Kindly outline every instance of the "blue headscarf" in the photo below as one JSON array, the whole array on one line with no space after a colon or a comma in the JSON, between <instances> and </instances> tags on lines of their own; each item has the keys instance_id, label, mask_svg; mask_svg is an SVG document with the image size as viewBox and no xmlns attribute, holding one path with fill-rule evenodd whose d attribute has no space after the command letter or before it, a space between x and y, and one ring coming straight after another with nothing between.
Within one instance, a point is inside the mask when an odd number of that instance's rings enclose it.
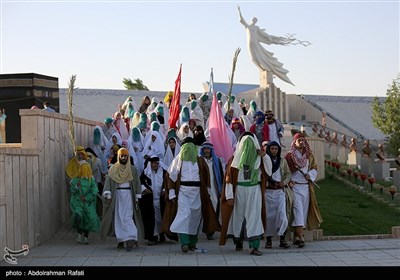
<instances>
[{"instance_id":1,"label":"blue headscarf","mask_svg":"<svg viewBox=\"0 0 400 280\"><path fill-rule=\"evenodd\" d=\"M259 117L257 116L261 116L256 120L256 124L260 124L264 122L265 120L265 116L263 112L259 111L258 110L255 114L254 118Z\"/></svg>"},{"instance_id":2,"label":"blue headscarf","mask_svg":"<svg viewBox=\"0 0 400 280\"><path fill-rule=\"evenodd\" d=\"M213 160L213 168L214 176L216 179L216 180L218 192L220 195L222 191L222 176L220 168L219 160L217 156L215 154L213 145L210 143L206 142L201 145L200 155L203 157L204 157L204 153L203 149L206 148L210 148L211 152L211 156Z\"/></svg>"}]
</instances>

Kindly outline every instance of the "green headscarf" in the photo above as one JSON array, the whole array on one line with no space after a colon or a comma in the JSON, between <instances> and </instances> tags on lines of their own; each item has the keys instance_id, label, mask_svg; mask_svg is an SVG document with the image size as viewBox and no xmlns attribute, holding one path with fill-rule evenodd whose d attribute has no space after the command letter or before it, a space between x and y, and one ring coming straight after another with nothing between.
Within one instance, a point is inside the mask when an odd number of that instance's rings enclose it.
<instances>
[{"instance_id":1,"label":"green headscarf","mask_svg":"<svg viewBox=\"0 0 400 280\"><path fill-rule=\"evenodd\" d=\"M99 145L101 140L101 134L99 130L99 128L95 128L94 131L94 136L93 141L94 143L92 144L96 145Z\"/></svg>"},{"instance_id":2,"label":"green headscarf","mask_svg":"<svg viewBox=\"0 0 400 280\"><path fill-rule=\"evenodd\" d=\"M255 112L257 108L257 107L256 103L253 99L251 102L250 100L250 106Z\"/></svg>"},{"instance_id":3,"label":"green headscarf","mask_svg":"<svg viewBox=\"0 0 400 280\"><path fill-rule=\"evenodd\" d=\"M140 135L141 134L140 130L136 127L132 129L132 136L133 142L139 142L141 140Z\"/></svg>"},{"instance_id":4,"label":"green headscarf","mask_svg":"<svg viewBox=\"0 0 400 280\"><path fill-rule=\"evenodd\" d=\"M150 115L150 122L156 121L157 120L157 116L155 112L152 112Z\"/></svg>"},{"instance_id":5,"label":"green headscarf","mask_svg":"<svg viewBox=\"0 0 400 280\"><path fill-rule=\"evenodd\" d=\"M221 100L222 96L222 92L218 91L216 95L217 96L217 100Z\"/></svg>"},{"instance_id":6,"label":"green headscarf","mask_svg":"<svg viewBox=\"0 0 400 280\"><path fill-rule=\"evenodd\" d=\"M133 118L135 112L132 104L129 104L128 107L128 116L130 119L134 119Z\"/></svg>"},{"instance_id":7,"label":"green headscarf","mask_svg":"<svg viewBox=\"0 0 400 280\"><path fill-rule=\"evenodd\" d=\"M189 109L189 108L185 106L186 107L183 107L181 114L181 118L182 122L188 122L190 118Z\"/></svg>"},{"instance_id":8,"label":"green headscarf","mask_svg":"<svg viewBox=\"0 0 400 280\"><path fill-rule=\"evenodd\" d=\"M197 161L198 150L194 143L188 142L190 143L186 143L181 146L180 155L180 159L183 161L189 161L193 163L196 163Z\"/></svg>"},{"instance_id":9,"label":"green headscarf","mask_svg":"<svg viewBox=\"0 0 400 280\"><path fill-rule=\"evenodd\" d=\"M204 102L208 100L208 94L203 94L200 99Z\"/></svg>"},{"instance_id":10,"label":"green headscarf","mask_svg":"<svg viewBox=\"0 0 400 280\"><path fill-rule=\"evenodd\" d=\"M157 112L160 113L161 116L165 115L164 114L164 108L162 106L158 106L157 108Z\"/></svg>"},{"instance_id":11,"label":"green headscarf","mask_svg":"<svg viewBox=\"0 0 400 280\"><path fill-rule=\"evenodd\" d=\"M147 121L147 117L146 113L141 113L140 119L142 120L140 121Z\"/></svg>"},{"instance_id":12,"label":"green headscarf","mask_svg":"<svg viewBox=\"0 0 400 280\"><path fill-rule=\"evenodd\" d=\"M197 105L197 101L196 100L192 100L191 105L191 109L194 110L195 109Z\"/></svg>"},{"instance_id":13,"label":"green headscarf","mask_svg":"<svg viewBox=\"0 0 400 280\"><path fill-rule=\"evenodd\" d=\"M154 121L151 123L151 129L152 131L156 131L159 132L160 126L160 124L158 122Z\"/></svg>"},{"instance_id":14,"label":"green headscarf","mask_svg":"<svg viewBox=\"0 0 400 280\"><path fill-rule=\"evenodd\" d=\"M240 159L239 165L239 169L243 170L245 165L249 166L249 169L251 173L250 176L251 176L250 181L251 184L257 184L258 182L258 171L254 169L254 165L257 159L258 154L255 147L253 140L251 138L247 138L246 140L245 138L243 145L243 149L241 153L242 155Z\"/></svg>"},{"instance_id":15,"label":"green headscarf","mask_svg":"<svg viewBox=\"0 0 400 280\"><path fill-rule=\"evenodd\" d=\"M232 104L235 100L235 96L231 95L230 100L230 101Z\"/></svg>"}]
</instances>

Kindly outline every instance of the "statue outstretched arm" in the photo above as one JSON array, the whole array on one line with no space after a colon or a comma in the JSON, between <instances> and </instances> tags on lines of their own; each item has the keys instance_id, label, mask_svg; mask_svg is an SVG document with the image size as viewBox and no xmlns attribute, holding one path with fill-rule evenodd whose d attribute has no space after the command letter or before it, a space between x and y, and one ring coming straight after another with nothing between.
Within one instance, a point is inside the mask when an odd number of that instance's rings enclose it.
<instances>
[{"instance_id":1,"label":"statue outstretched arm","mask_svg":"<svg viewBox=\"0 0 400 280\"><path fill-rule=\"evenodd\" d=\"M242 23L247 29L248 25L246 21L245 21L241 13L240 6L238 6L239 15L240 23Z\"/></svg>"}]
</instances>

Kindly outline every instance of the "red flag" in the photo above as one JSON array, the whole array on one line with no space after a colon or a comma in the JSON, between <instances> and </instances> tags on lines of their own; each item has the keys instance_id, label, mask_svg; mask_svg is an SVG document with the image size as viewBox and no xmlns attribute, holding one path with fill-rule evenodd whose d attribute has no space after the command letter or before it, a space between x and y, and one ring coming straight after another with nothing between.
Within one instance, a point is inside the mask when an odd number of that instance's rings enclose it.
<instances>
[{"instance_id":1,"label":"red flag","mask_svg":"<svg viewBox=\"0 0 400 280\"><path fill-rule=\"evenodd\" d=\"M225 122L224 115L223 117L222 111L217 99L215 92L213 94L213 99L210 112L209 121L209 125L208 127L210 136L209 137L210 142L213 144L215 153L218 157L224 157L226 164L233 155L233 150Z\"/></svg>"},{"instance_id":2,"label":"red flag","mask_svg":"<svg viewBox=\"0 0 400 280\"><path fill-rule=\"evenodd\" d=\"M181 85L181 73L182 65L181 63L178 76L175 82L175 87L174 94L172 98L171 104L169 112L169 119L168 124L169 122L169 128L176 128L176 123L179 117L180 111L180 105Z\"/></svg>"}]
</instances>

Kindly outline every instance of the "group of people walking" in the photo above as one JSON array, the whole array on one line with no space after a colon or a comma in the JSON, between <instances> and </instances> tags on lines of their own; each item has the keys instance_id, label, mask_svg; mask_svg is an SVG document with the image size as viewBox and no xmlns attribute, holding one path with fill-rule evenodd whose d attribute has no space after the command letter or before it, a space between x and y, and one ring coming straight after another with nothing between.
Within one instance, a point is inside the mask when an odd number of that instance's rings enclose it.
<instances>
[{"instance_id":1,"label":"group of people walking","mask_svg":"<svg viewBox=\"0 0 400 280\"><path fill-rule=\"evenodd\" d=\"M99 159L99 164L91 169L86 150L80 147L66 169L70 182L73 225L78 230L78 243L88 243L88 232L99 232L102 239L114 234L118 242L117 247L129 250L146 240L148 245L154 245L167 239L179 242L183 253L196 250L199 231L206 234L208 240L213 240L215 232L220 232L219 245L225 245L227 239L232 238L237 251L243 250L245 239L249 242L250 254L257 256L262 255L260 248L262 239L266 238L265 248L272 248L273 236L280 236L279 248L290 248L286 236L289 230L294 230L294 244L301 248L305 246L303 229L317 229L322 221L316 201L313 182L317 175L317 167L311 150L304 136L300 132L294 136L289 152L283 157L281 150L279 121L273 121L273 114L270 110L267 115L259 111L255 112L249 130L243 129L241 134L231 131L237 143L226 143L234 146L234 153L228 162L217 156L212 143L208 142L207 132L189 112L189 120L195 120L195 126L188 126L184 115L180 116L180 126L176 129L169 129L162 121L168 108L168 100L164 100L163 110L159 110L160 104L141 105L140 110L151 107L159 113L149 125L145 116L136 125L130 121L119 119L117 132L109 132L117 119L105 121L105 128L95 127L91 142L90 153ZM121 123L130 124L127 137L121 133ZM92 174L96 172L102 175L98 181ZM98 202L103 206L100 212L96 207ZM240 120L243 115L232 116ZM101 200L96 200L97 193ZM159 126L153 126L158 121Z\"/></svg>"}]
</instances>

